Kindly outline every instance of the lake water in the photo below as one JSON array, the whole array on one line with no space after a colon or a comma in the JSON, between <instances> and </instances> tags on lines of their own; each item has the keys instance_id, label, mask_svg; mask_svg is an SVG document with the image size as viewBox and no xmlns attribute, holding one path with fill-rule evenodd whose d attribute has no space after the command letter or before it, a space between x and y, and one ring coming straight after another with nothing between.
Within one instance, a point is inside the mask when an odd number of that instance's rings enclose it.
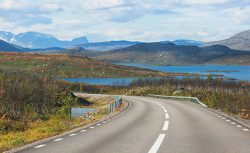
<instances>
[{"instance_id":1,"label":"lake water","mask_svg":"<svg viewBox=\"0 0 250 153\"><path fill-rule=\"evenodd\" d=\"M219 75L224 75L224 77L228 78L232 78L240 80L250 81L250 66L230 66L216 65L212 65L194 66L153 66L138 64L119 64L122 65L135 66L150 69L165 72L187 73L209 74L216 75L221 74Z\"/></svg>"},{"instance_id":2,"label":"lake water","mask_svg":"<svg viewBox=\"0 0 250 153\"><path fill-rule=\"evenodd\" d=\"M86 113L94 111L94 108L71 108L70 113L71 111L70 115L71 113L71 117L79 117L85 115Z\"/></svg>"},{"instance_id":3,"label":"lake water","mask_svg":"<svg viewBox=\"0 0 250 153\"><path fill-rule=\"evenodd\" d=\"M132 81L138 79L136 78L66 78L63 80L71 82L77 82L90 84L95 85L112 85L121 86L125 86L129 85Z\"/></svg>"},{"instance_id":4,"label":"lake water","mask_svg":"<svg viewBox=\"0 0 250 153\"><path fill-rule=\"evenodd\" d=\"M210 74L219 75L224 75L225 78L232 78L240 80L250 81L250 66L228 66L214 65L194 66L153 66L137 64L123 64L119 63L119 65L125 65L134 66L155 70L165 72L186 73ZM64 80L71 82L79 82L96 85L108 85L125 86L129 85L132 81L138 79L136 78L65 78ZM179 78L181 77L176 77Z\"/></svg>"}]
</instances>

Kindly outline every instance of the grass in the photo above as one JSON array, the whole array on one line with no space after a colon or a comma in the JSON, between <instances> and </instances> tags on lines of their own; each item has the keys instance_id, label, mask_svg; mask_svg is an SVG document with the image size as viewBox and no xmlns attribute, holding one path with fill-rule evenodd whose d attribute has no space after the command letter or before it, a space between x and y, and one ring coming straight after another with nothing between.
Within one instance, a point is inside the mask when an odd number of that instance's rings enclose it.
<instances>
[{"instance_id":1,"label":"grass","mask_svg":"<svg viewBox=\"0 0 250 153\"><path fill-rule=\"evenodd\" d=\"M156 71L126 66L122 66L114 65L110 63L98 61L84 57L74 57L66 55L60 54L43 54L21 53L0 53L0 69L11 70L19 70L31 73L36 74L43 77L82 77L87 78L98 77L103 78L112 77L118 77L122 78L127 77L162 77L172 75L177 75L179 74L174 74L158 72Z\"/></svg>"},{"instance_id":2,"label":"grass","mask_svg":"<svg viewBox=\"0 0 250 153\"><path fill-rule=\"evenodd\" d=\"M108 114L108 110L107 108L103 108L96 112L91 114L87 117L71 118L63 112L63 110L59 111L56 115L50 116L47 120L43 120L27 121L28 122L20 121L13 121L3 118L0 119L0 152L24 145L25 144L29 143L45 138L59 134L77 127L86 125L92 122L100 120ZM95 100L92 102L96 103L96 106L101 107L106 105L112 100L109 98L100 98L98 99L88 98L88 100Z\"/></svg>"}]
</instances>

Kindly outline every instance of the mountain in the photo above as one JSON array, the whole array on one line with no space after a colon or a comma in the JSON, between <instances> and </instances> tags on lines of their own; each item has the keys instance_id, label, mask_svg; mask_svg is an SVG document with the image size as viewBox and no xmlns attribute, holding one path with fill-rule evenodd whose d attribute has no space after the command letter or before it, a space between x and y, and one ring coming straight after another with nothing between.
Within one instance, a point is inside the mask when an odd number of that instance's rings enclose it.
<instances>
[{"instance_id":1,"label":"mountain","mask_svg":"<svg viewBox=\"0 0 250 153\"><path fill-rule=\"evenodd\" d=\"M12 38L16 37L15 36L15 35L9 32L1 31L0 32L0 39L6 41L6 42L10 42Z\"/></svg>"},{"instance_id":2,"label":"mountain","mask_svg":"<svg viewBox=\"0 0 250 153\"><path fill-rule=\"evenodd\" d=\"M179 39L179 40L172 41L172 43L176 44L174 45L187 46L201 46L205 44L204 42L192 40L183 39Z\"/></svg>"},{"instance_id":3,"label":"mountain","mask_svg":"<svg viewBox=\"0 0 250 153\"><path fill-rule=\"evenodd\" d=\"M89 43L81 45L77 45L84 48L88 50L97 51L107 51L112 50L125 48L130 46L138 44L142 44L144 42L132 41L120 40L122 41L111 41L101 42ZM181 40L176 40L172 42L176 45L181 45L196 46L200 46L204 44L204 43L199 41L189 40L179 39ZM169 43L172 41L162 41L159 43Z\"/></svg>"},{"instance_id":4,"label":"mountain","mask_svg":"<svg viewBox=\"0 0 250 153\"><path fill-rule=\"evenodd\" d=\"M0 34L0 40L1 38L4 40L10 43L21 46L25 48L30 48L34 49L39 48L43 49L46 48L58 47L63 48L67 48L80 44L88 43L88 39L86 37L82 37L74 39L70 41L65 41L59 40L56 38L50 35L45 34L31 31L23 33L18 33L20 34L15 35L11 33L3 31L1 31Z\"/></svg>"},{"instance_id":5,"label":"mountain","mask_svg":"<svg viewBox=\"0 0 250 153\"><path fill-rule=\"evenodd\" d=\"M13 44L21 46L25 48L37 49L56 48L54 47L64 48L81 47L87 49L85 50L98 51L106 51L124 48L137 44L140 44L144 42L132 41L121 40L119 41L109 41L99 42L89 43L88 39L85 37L76 38L70 41L62 41L50 35L45 34L31 31L15 35L9 32L1 31L0 32L0 39ZM191 40L179 39L181 40L176 40L172 42L176 45L184 45L195 46L199 46L203 44L203 42ZM161 43L168 43L171 41L161 41Z\"/></svg>"},{"instance_id":6,"label":"mountain","mask_svg":"<svg viewBox=\"0 0 250 153\"><path fill-rule=\"evenodd\" d=\"M131 46L136 44L140 44L141 42L134 41L136 42L122 40L120 41L110 41L102 42L88 43L80 45L77 46L82 47L88 50L97 51L106 51L110 50L119 49Z\"/></svg>"},{"instance_id":7,"label":"mountain","mask_svg":"<svg viewBox=\"0 0 250 153\"><path fill-rule=\"evenodd\" d=\"M225 46L219 45L215 45L206 47L188 46L179 46L172 43L161 43L158 42L154 43L148 43L138 44L121 49L99 53L91 54L84 54L87 56L92 57L99 60L112 62L117 63L139 63L143 64L164 65L188 65L209 64L219 63L228 64L250 64L250 61L246 59L250 58L250 54L249 52L233 50ZM223 63L223 61L230 61L233 63ZM234 61L230 60L232 58L236 59Z\"/></svg>"},{"instance_id":8,"label":"mountain","mask_svg":"<svg viewBox=\"0 0 250 153\"><path fill-rule=\"evenodd\" d=\"M250 30L246 30L248 31L244 31L233 36L227 39L219 41L210 42L205 44L204 46L219 45L223 45L228 47L232 49L244 51L250 51Z\"/></svg>"},{"instance_id":9,"label":"mountain","mask_svg":"<svg viewBox=\"0 0 250 153\"><path fill-rule=\"evenodd\" d=\"M13 45L2 40L0 40L0 52L6 51L9 52L20 52L24 49L18 46L14 45Z\"/></svg>"}]
</instances>

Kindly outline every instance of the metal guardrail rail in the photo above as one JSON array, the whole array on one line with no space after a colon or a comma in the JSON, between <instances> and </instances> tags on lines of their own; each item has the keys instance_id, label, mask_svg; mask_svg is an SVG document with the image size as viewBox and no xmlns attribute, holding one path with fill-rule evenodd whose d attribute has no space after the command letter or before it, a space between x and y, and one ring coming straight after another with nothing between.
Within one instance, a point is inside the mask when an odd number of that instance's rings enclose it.
<instances>
[{"instance_id":1,"label":"metal guardrail rail","mask_svg":"<svg viewBox=\"0 0 250 153\"><path fill-rule=\"evenodd\" d=\"M111 113L117 110L117 108L119 108L122 104L123 101L121 97L117 96L115 96L113 97L115 101L109 104L109 112Z\"/></svg>"},{"instance_id":2,"label":"metal guardrail rail","mask_svg":"<svg viewBox=\"0 0 250 153\"><path fill-rule=\"evenodd\" d=\"M165 99L168 99L182 101L187 101L195 103L201 105L203 107L207 108L207 105L206 105L200 101L197 97L191 97L177 96L168 96L160 95L148 94L148 96L153 97Z\"/></svg>"}]
</instances>

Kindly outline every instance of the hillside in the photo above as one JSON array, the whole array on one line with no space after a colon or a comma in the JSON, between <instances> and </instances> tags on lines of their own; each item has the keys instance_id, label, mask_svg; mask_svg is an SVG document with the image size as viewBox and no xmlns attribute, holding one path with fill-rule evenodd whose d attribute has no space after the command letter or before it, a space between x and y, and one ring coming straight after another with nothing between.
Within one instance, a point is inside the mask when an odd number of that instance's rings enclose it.
<instances>
[{"instance_id":1,"label":"hillside","mask_svg":"<svg viewBox=\"0 0 250 153\"><path fill-rule=\"evenodd\" d=\"M0 53L0 69L7 71L23 71L34 74L37 74L41 76L54 77L82 77L86 78L99 77L124 77L122 78L129 77L161 77L169 75L179 75L177 74L173 74L157 72L158 71L149 70L127 66L122 66L114 65L110 63L93 60L89 58L83 57L79 57L64 55L56 54L58 55L48 54L44 55L40 54L18 53Z\"/></svg>"},{"instance_id":2,"label":"hillside","mask_svg":"<svg viewBox=\"0 0 250 153\"><path fill-rule=\"evenodd\" d=\"M232 49L246 51L250 51L250 30L247 30L235 35L230 38L224 40L218 41L210 42L206 44L205 45L205 46L218 45L223 45L228 47Z\"/></svg>"},{"instance_id":3,"label":"hillside","mask_svg":"<svg viewBox=\"0 0 250 153\"><path fill-rule=\"evenodd\" d=\"M86 50L97 51L107 51L112 50L125 48L130 46L138 44L142 44L144 42L132 41L120 40L122 41L111 41L101 42L85 43L87 44L77 45L78 46L79 46L86 49ZM201 46L205 43L199 41L189 40L182 39L173 41L172 42L173 44L183 46ZM167 43L171 42L171 41L160 41L160 43Z\"/></svg>"},{"instance_id":4,"label":"hillside","mask_svg":"<svg viewBox=\"0 0 250 153\"><path fill-rule=\"evenodd\" d=\"M210 46L206 47L186 46L178 46L171 43L146 43L144 44L139 44L135 45L125 48L117 50L110 51L105 53L95 53L84 54L99 60L112 62L119 63L137 63L159 65L193 65L213 63L230 64L239 64L250 65L250 60L242 60L244 59L250 58L250 53L246 52L233 50L227 47L219 45ZM233 58L235 60L228 60Z\"/></svg>"},{"instance_id":5,"label":"hillside","mask_svg":"<svg viewBox=\"0 0 250 153\"><path fill-rule=\"evenodd\" d=\"M79 46L88 50L97 51L105 51L117 49L124 48L137 44L139 44L142 42L138 42L124 41L108 41L104 42L98 42L88 43L80 45L76 45Z\"/></svg>"},{"instance_id":6,"label":"hillside","mask_svg":"<svg viewBox=\"0 0 250 153\"><path fill-rule=\"evenodd\" d=\"M0 52L6 51L9 52L18 52L22 51L22 48L18 46L10 44L0 39Z\"/></svg>"}]
</instances>

